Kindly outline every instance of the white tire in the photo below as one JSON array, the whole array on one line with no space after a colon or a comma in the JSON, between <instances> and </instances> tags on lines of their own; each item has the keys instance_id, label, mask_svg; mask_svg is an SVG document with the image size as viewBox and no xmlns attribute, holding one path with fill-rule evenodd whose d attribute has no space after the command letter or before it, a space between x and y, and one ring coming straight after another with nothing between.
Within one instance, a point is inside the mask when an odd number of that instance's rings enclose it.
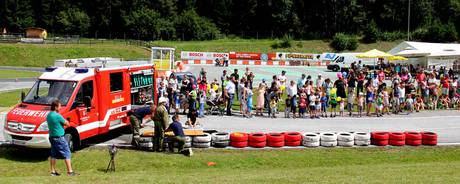
<instances>
[{"instance_id":1,"label":"white tire","mask_svg":"<svg viewBox=\"0 0 460 184\"><path fill-rule=\"evenodd\" d=\"M307 132L308 133L304 133L302 139L303 137L303 141L310 142L319 142L320 138L320 136L319 135L315 133Z\"/></svg>"},{"instance_id":2,"label":"white tire","mask_svg":"<svg viewBox=\"0 0 460 184\"><path fill-rule=\"evenodd\" d=\"M335 141L336 143L337 139L337 134L330 132L324 132L320 134L320 141L323 142L323 141L328 142Z\"/></svg>"},{"instance_id":3,"label":"white tire","mask_svg":"<svg viewBox=\"0 0 460 184\"><path fill-rule=\"evenodd\" d=\"M139 137L138 140L139 143L149 143L153 142L153 141L152 137Z\"/></svg>"},{"instance_id":4,"label":"white tire","mask_svg":"<svg viewBox=\"0 0 460 184\"><path fill-rule=\"evenodd\" d=\"M195 148L209 148L211 146L211 142L193 142L192 146Z\"/></svg>"},{"instance_id":5,"label":"white tire","mask_svg":"<svg viewBox=\"0 0 460 184\"><path fill-rule=\"evenodd\" d=\"M229 133L223 132L219 132L211 134L212 140L212 142L216 142L229 141L230 137L229 139Z\"/></svg>"},{"instance_id":6,"label":"white tire","mask_svg":"<svg viewBox=\"0 0 460 184\"><path fill-rule=\"evenodd\" d=\"M149 143L139 143L139 147L144 148L153 148L153 143L151 142L147 142Z\"/></svg>"},{"instance_id":7,"label":"white tire","mask_svg":"<svg viewBox=\"0 0 460 184\"><path fill-rule=\"evenodd\" d=\"M185 136L185 139L186 143L192 142L192 137L190 136Z\"/></svg>"},{"instance_id":8,"label":"white tire","mask_svg":"<svg viewBox=\"0 0 460 184\"><path fill-rule=\"evenodd\" d=\"M370 144L370 140L365 141L361 140L356 140L354 141L355 145L360 146L369 146Z\"/></svg>"},{"instance_id":9,"label":"white tire","mask_svg":"<svg viewBox=\"0 0 460 184\"><path fill-rule=\"evenodd\" d=\"M320 144L321 146L326 147L333 147L337 146L337 141L321 141Z\"/></svg>"},{"instance_id":10,"label":"white tire","mask_svg":"<svg viewBox=\"0 0 460 184\"><path fill-rule=\"evenodd\" d=\"M306 141L302 142L302 145L306 147L317 147L321 144L320 143L319 141L315 142L304 142Z\"/></svg>"},{"instance_id":11,"label":"white tire","mask_svg":"<svg viewBox=\"0 0 460 184\"><path fill-rule=\"evenodd\" d=\"M354 146L354 141L338 141L338 146L346 147L350 147Z\"/></svg>"},{"instance_id":12,"label":"white tire","mask_svg":"<svg viewBox=\"0 0 460 184\"><path fill-rule=\"evenodd\" d=\"M352 133L344 132L339 132L337 135L337 140L340 141L348 142L351 141L353 142L354 140L354 135Z\"/></svg>"},{"instance_id":13,"label":"white tire","mask_svg":"<svg viewBox=\"0 0 460 184\"><path fill-rule=\"evenodd\" d=\"M364 132L355 132L354 135L355 140L363 141L367 141L370 140L371 136L370 133Z\"/></svg>"},{"instance_id":14,"label":"white tire","mask_svg":"<svg viewBox=\"0 0 460 184\"><path fill-rule=\"evenodd\" d=\"M192 143L190 142L186 142L184 146L186 148L191 148L192 147Z\"/></svg>"},{"instance_id":15,"label":"white tire","mask_svg":"<svg viewBox=\"0 0 460 184\"><path fill-rule=\"evenodd\" d=\"M207 133L205 133L202 135L193 137L193 142L196 143L194 142L201 143L207 143L211 142L211 135Z\"/></svg>"}]
</instances>

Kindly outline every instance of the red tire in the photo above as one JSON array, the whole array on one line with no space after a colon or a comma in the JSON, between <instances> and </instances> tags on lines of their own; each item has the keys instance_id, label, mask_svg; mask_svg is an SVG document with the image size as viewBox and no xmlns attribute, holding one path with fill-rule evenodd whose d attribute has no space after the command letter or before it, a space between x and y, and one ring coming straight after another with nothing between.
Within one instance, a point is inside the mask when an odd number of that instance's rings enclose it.
<instances>
[{"instance_id":1,"label":"red tire","mask_svg":"<svg viewBox=\"0 0 460 184\"><path fill-rule=\"evenodd\" d=\"M422 144L424 145L428 145L433 146L437 145L437 140L426 140L422 139Z\"/></svg>"},{"instance_id":2,"label":"red tire","mask_svg":"<svg viewBox=\"0 0 460 184\"><path fill-rule=\"evenodd\" d=\"M389 140L395 140L402 141L400 140L404 141L406 138L405 133L399 132L390 132L389 135ZM390 144L391 146L391 143Z\"/></svg>"},{"instance_id":3,"label":"red tire","mask_svg":"<svg viewBox=\"0 0 460 184\"><path fill-rule=\"evenodd\" d=\"M285 146L290 146L294 147L299 146L301 145L301 141L300 140L298 141L287 141L285 142Z\"/></svg>"},{"instance_id":4,"label":"red tire","mask_svg":"<svg viewBox=\"0 0 460 184\"><path fill-rule=\"evenodd\" d=\"M239 132L234 132L236 133L231 133L230 136L230 141L239 142L247 142L248 140L248 134Z\"/></svg>"},{"instance_id":5,"label":"red tire","mask_svg":"<svg viewBox=\"0 0 460 184\"><path fill-rule=\"evenodd\" d=\"M279 141L277 142L269 142L266 144L270 147L283 147L285 143L284 141Z\"/></svg>"},{"instance_id":6,"label":"red tire","mask_svg":"<svg viewBox=\"0 0 460 184\"><path fill-rule=\"evenodd\" d=\"M258 148L262 148L266 146L267 144L267 142L250 142L247 144L251 147Z\"/></svg>"},{"instance_id":7,"label":"red tire","mask_svg":"<svg viewBox=\"0 0 460 184\"><path fill-rule=\"evenodd\" d=\"M406 145L415 146L420 146L422 144L422 140L421 139L417 140L413 139L406 139Z\"/></svg>"},{"instance_id":8,"label":"red tire","mask_svg":"<svg viewBox=\"0 0 460 184\"><path fill-rule=\"evenodd\" d=\"M267 136L263 133L253 133L249 134L248 138L249 142L266 142L267 140Z\"/></svg>"},{"instance_id":9,"label":"red tire","mask_svg":"<svg viewBox=\"0 0 460 184\"><path fill-rule=\"evenodd\" d=\"M389 138L389 133L387 132L371 132L371 139L386 140L390 139Z\"/></svg>"},{"instance_id":10,"label":"red tire","mask_svg":"<svg viewBox=\"0 0 460 184\"><path fill-rule=\"evenodd\" d=\"M286 142L290 142L301 141L302 139L302 134L298 132L285 132L284 134L285 140Z\"/></svg>"},{"instance_id":11,"label":"red tire","mask_svg":"<svg viewBox=\"0 0 460 184\"><path fill-rule=\"evenodd\" d=\"M232 141L231 143L230 141L230 146L237 148L244 148L248 146L248 142L243 141L239 142Z\"/></svg>"},{"instance_id":12,"label":"red tire","mask_svg":"<svg viewBox=\"0 0 460 184\"><path fill-rule=\"evenodd\" d=\"M420 140L422 139L422 135L418 132L405 132L406 136L406 139L413 140Z\"/></svg>"},{"instance_id":13,"label":"red tire","mask_svg":"<svg viewBox=\"0 0 460 184\"><path fill-rule=\"evenodd\" d=\"M382 140L376 139L372 139L371 142L372 145L381 146L387 146L389 142L388 140Z\"/></svg>"},{"instance_id":14,"label":"red tire","mask_svg":"<svg viewBox=\"0 0 460 184\"><path fill-rule=\"evenodd\" d=\"M422 140L437 140L437 134L433 132L421 132L422 136Z\"/></svg>"},{"instance_id":15,"label":"red tire","mask_svg":"<svg viewBox=\"0 0 460 184\"><path fill-rule=\"evenodd\" d=\"M405 140L394 140L390 139L389 141L389 145L396 146L404 146L405 144Z\"/></svg>"},{"instance_id":16,"label":"red tire","mask_svg":"<svg viewBox=\"0 0 460 184\"><path fill-rule=\"evenodd\" d=\"M270 142L279 142L283 141L284 143L284 139L285 139L283 134L277 133L270 133L268 134L267 135L267 141Z\"/></svg>"}]
</instances>

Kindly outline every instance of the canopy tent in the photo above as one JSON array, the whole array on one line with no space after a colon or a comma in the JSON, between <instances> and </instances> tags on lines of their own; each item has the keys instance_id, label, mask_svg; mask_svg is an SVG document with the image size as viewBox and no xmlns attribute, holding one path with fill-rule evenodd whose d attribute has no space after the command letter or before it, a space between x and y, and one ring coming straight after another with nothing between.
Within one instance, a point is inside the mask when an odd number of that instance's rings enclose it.
<instances>
[{"instance_id":1,"label":"canopy tent","mask_svg":"<svg viewBox=\"0 0 460 184\"><path fill-rule=\"evenodd\" d=\"M414 42L404 41L399 44L390 50L388 53L397 56L403 56L409 59L404 63L413 64L419 64L429 67L434 66L438 67L443 66L451 68L454 62L460 59L460 44L446 43L438 43L418 42Z\"/></svg>"},{"instance_id":2,"label":"canopy tent","mask_svg":"<svg viewBox=\"0 0 460 184\"><path fill-rule=\"evenodd\" d=\"M372 50L365 52L356 56L359 58L388 58L393 56L393 55L386 53L382 51L380 51L376 49L372 49Z\"/></svg>"}]
</instances>

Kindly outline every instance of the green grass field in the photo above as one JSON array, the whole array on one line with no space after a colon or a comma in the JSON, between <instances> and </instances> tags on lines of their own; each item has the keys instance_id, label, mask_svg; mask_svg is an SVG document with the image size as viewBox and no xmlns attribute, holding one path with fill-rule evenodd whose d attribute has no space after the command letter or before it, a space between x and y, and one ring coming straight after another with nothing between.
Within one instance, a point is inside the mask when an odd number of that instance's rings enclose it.
<instances>
[{"instance_id":1,"label":"green grass field","mask_svg":"<svg viewBox=\"0 0 460 184\"><path fill-rule=\"evenodd\" d=\"M119 57L126 60L131 59L150 58L150 53L147 49L137 46L127 45L123 42L113 41L105 41L104 43L90 44L0 44L0 65L5 66L16 66L39 67L51 66L56 59L93 57ZM176 48L176 61L180 56L180 51L198 51L219 52L240 51L261 52L265 53L272 52L308 52L312 53L333 52L327 41L319 40L292 41L292 47L275 49L270 46L278 40L262 40L240 39L220 39L222 40L202 41L155 41L150 44L157 46L172 47ZM385 51L389 50L401 41L395 41L393 42L382 42L370 44L361 44L356 51L367 51L376 48Z\"/></svg>"},{"instance_id":2,"label":"green grass field","mask_svg":"<svg viewBox=\"0 0 460 184\"><path fill-rule=\"evenodd\" d=\"M16 90L4 92L0 92L0 107L10 107L18 103L19 103L21 96L20 96L22 91L24 91L26 94L28 91L28 89L23 89L21 90Z\"/></svg>"},{"instance_id":3,"label":"green grass field","mask_svg":"<svg viewBox=\"0 0 460 184\"><path fill-rule=\"evenodd\" d=\"M0 70L0 79L11 78L22 78L37 77L41 75L41 73L39 72L27 71L9 70Z\"/></svg>"},{"instance_id":4,"label":"green grass field","mask_svg":"<svg viewBox=\"0 0 460 184\"><path fill-rule=\"evenodd\" d=\"M116 157L116 173L104 173L110 158L106 150L86 149L73 154L72 160L75 170L82 175L74 178L65 176L55 177L50 177L46 151L39 153L33 150L25 151L4 148L0 148L0 183L144 183L412 183L458 183L460 179L460 147L391 147L389 148L327 148L280 150L220 150L216 149L200 150L195 149L195 155L189 158L178 154L167 154L125 150L121 150ZM61 173L65 172L64 166L62 161L57 164ZM207 162L215 162L215 166L208 166Z\"/></svg>"},{"instance_id":5,"label":"green grass field","mask_svg":"<svg viewBox=\"0 0 460 184\"><path fill-rule=\"evenodd\" d=\"M76 58L93 57L120 57L124 59L129 59L150 58L150 52L142 47L126 45L125 44L116 42L110 42L102 44L59 44L0 44L0 65L5 66L16 66L39 67L43 67L53 65L56 59Z\"/></svg>"}]
</instances>

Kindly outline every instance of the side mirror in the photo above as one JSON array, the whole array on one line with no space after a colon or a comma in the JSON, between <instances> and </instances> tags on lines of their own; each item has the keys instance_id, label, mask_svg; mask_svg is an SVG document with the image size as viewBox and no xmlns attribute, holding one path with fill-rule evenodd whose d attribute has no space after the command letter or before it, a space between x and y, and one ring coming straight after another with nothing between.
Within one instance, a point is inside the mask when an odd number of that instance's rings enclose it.
<instances>
[{"instance_id":1,"label":"side mirror","mask_svg":"<svg viewBox=\"0 0 460 184\"><path fill-rule=\"evenodd\" d=\"M25 92L23 90L21 93L21 102L23 102L25 98Z\"/></svg>"},{"instance_id":2,"label":"side mirror","mask_svg":"<svg viewBox=\"0 0 460 184\"><path fill-rule=\"evenodd\" d=\"M91 102L92 100L90 96L85 96L83 100L84 105L85 103L86 108L88 108L88 112L90 110L91 106Z\"/></svg>"}]
</instances>

